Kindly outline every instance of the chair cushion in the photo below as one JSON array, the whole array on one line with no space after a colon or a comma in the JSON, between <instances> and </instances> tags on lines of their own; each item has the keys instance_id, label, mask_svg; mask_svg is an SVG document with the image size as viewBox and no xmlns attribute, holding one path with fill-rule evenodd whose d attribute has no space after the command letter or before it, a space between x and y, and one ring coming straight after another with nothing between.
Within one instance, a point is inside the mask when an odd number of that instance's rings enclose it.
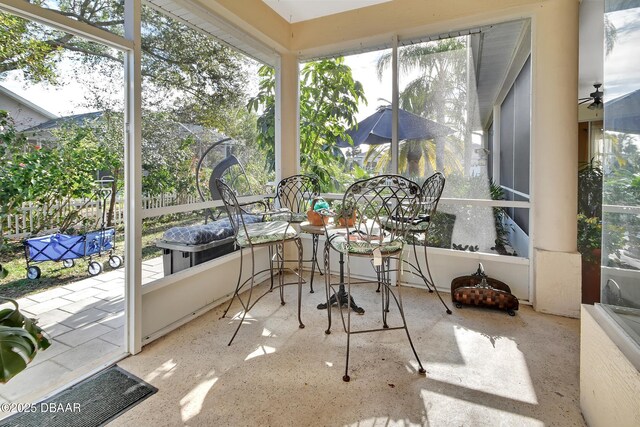
<instances>
[{"instance_id":1,"label":"chair cushion","mask_svg":"<svg viewBox=\"0 0 640 427\"><path fill-rule=\"evenodd\" d=\"M247 224L246 229L248 237L244 229L241 229L237 237L238 244L244 247L249 246L249 244L257 245L261 244L281 241L296 238L298 234L294 228L287 221L272 221L260 223Z\"/></svg>"},{"instance_id":2,"label":"chair cushion","mask_svg":"<svg viewBox=\"0 0 640 427\"><path fill-rule=\"evenodd\" d=\"M403 241L395 238L392 242L389 237L383 238L382 243L376 238L367 239L367 237L358 233L354 233L347 235L344 230L328 230L328 238L332 247L339 252L360 255L367 255L372 256L375 249L379 248L382 255L389 255L403 250Z\"/></svg>"},{"instance_id":3,"label":"chair cushion","mask_svg":"<svg viewBox=\"0 0 640 427\"><path fill-rule=\"evenodd\" d=\"M207 224L203 224L188 226L173 227L167 230L163 234L163 240L169 242L190 245L198 245L220 240L233 236L234 232L232 227L228 218L224 218ZM252 215L244 214L245 223L250 224L261 222L261 217L257 215Z\"/></svg>"}]
</instances>

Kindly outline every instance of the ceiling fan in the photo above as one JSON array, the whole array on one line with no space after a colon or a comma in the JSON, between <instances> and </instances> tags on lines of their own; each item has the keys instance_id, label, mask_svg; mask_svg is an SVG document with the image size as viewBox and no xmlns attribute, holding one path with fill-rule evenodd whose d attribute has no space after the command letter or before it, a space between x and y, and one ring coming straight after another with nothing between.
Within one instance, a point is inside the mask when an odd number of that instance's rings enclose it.
<instances>
[{"instance_id":1,"label":"ceiling fan","mask_svg":"<svg viewBox=\"0 0 640 427\"><path fill-rule=\"evenodd\" d=\"M594 92L590 93L589 97L585 98L580 98L578 104L583 104L590 101L594 101L586 108L593 110L603 110L603 91L600 89L602 85L601 83L597 83L593 85L596 90Z\"/></svg>"}]
</instances>

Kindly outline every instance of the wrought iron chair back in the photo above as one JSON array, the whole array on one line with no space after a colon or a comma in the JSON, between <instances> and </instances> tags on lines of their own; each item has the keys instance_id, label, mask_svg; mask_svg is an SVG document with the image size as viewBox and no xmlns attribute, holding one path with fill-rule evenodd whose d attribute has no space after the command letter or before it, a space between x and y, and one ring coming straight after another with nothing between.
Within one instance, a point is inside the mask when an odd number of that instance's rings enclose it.
<instances>
[{"instance_id":1,"label":"wrought iron chair back","mask_svg":"<svg viewBox=\"0 0 640 427\"><path fill-rule=\"evenodd\" d=\"M429 231L432 225L443 190L446 181L444 176L441 172L436 172L424 181L422 188L422 194L419 218L427 221L422 223L417 227L411 230L411 242L413 247L414 263L406 259L401 260L412 267L413 272L421 277L430 293L435 291L439 299L445 308L447 313L452 314L450 310L440 295L433 278L430 269L427 249L429 238ZM424 271L419 260L417 248L415 247L419 245L423 246Z\"/></svg>"},{"instance_id":2,"label":"wrought iron chair back","mask_svg":"<svg viewBox=\"0 0 640 427\"><path fill-rule=\"evenodd\" d=\"M224 204L230 224L233 229L233 236L235 240L242 228L247 236L248 234L243 214L247 213L242 208L236 197L234 190L221 179L216 179L215 184L220 197Z\"/></svg>"},{"instance_id":3,"label":"wrought iron chair back","mask_svg":"<svg viewBox=\"0 0 640 427\"><path fill-rule=\"evenodd\" d=\"M280 208L288 208L291 212L301 214L307 211L309 202L314 198L319 196L320 188L318 178L314 176L306 175L293 175L282 180L278 183L276 191L276 202Z\"/></svg>"},{"instance_id":4,"label":"wrought iron chair back","mask_svg":"<svg viewBox=\"0 0 640 427\"><path fill-rule=\"evenodd\" d=\"M342 201L343 220L347 217L344 213L352 210L355 214L355 221L352 226L346 221L347 240L346 248L333 247L337 250L352 253L358 253L364 248L380 248L383 252L396 252L401 245L410 229L410 224L414 223L420 210L421 190L420 186L409 179L396 175L383 175L355 182L346 191ZM329 242L333 245L336 240L330 237ZM387 226L393 222L393 227Z\"/></svg>"},{"instance_id":5,"label":"wrought iron chair back","mask_svg":"<svg viewBox=\"0 0 640 427\"><path fill-rule=\"evenodd\" d=\"M435 213L445 185L445 178L443 174L439 172L436 172L424 181L422 188L421 214L425 214L432 218Z\"/></svg>"}]
</instances>

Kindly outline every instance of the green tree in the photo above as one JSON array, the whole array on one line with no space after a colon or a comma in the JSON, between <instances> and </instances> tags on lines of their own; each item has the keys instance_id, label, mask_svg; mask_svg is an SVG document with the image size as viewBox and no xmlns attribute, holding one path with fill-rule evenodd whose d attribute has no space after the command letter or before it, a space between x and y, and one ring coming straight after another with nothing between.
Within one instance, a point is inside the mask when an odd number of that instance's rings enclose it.
<instances>
[{"instance_id":1,"label":"green tree","mask_svg":"<svg viewBox=\"0 0 640 427\"><path fill-rule=\"evenodd\" d=\"M47 43L43 36L37 37L29 36L41 31L38 27L28 21L6 13L0 13L0 76L11 70L22 70L26 78L35 82L44 81L55 82L55 67L60 48L53 43Z\"/></svg>"},{"instance_id":2,"label":"green tree","mask_svg":"<svg viewBox=\"0 0 640 427\"><path fill-rule=\"evenodd\" d=\"M336 146L338 139L350 139L345 131L357 123L355 115L358 110L358 104L366 101L362 84L354 80L350 67L344 64L344 58L338 58L305 63L300 74L300 160L302 172L318 176L325 192L340 188L347 175L344 171L345 158ZM275 153L275 73L272 68L264 66L259 70L260 82L258 95L250 100L248 106L250 110L261 112L258 121L258 141L262 149L268 153L268 163L272 165ZM364 173L357 165L353 165L353 170L349 171L349 176L358 176Z\"/></svg>"},{"instance_id":3,"label":"green tree","mask_svg":"<svg viewBox=\"0 0 640 427\"><path fill-rule=\"evenodd\" d=\"M185 197L194 193L194 169L200 154L212 141L206 134L219 135L213 128L239 141L243 153L237 154L244 162L252 181L259 190L271 174L257 166L265 156L256 144L255 113L246 109L248 83L252 70L258 68L253 61L204 34L144 5L142 12L142 66L144 106L142 123L143 192L151 196L174 192ZM111 224L116 195L122 188L124 143L123 136L122 96L115 88L121 88L123 56L121 52L11 15L0 13L0 21L3 25L3 42L0 48L0 79L11 71L22 71L29 82L47 81L55 85L64 80L57 78L57 63L71 58L76 79L85 83L94 96L86 106L101 112L100 120L68 129L64 138L70 138L72 133L88 132L98 140L108 159L102 170L94 163L94 172L101 170L116 177L108 218ZM55 3L60 14L120 35L123 31L123 3L104 0L86 2L63 0ZM106 90L95 85L96 73L102 82L110 80ZM25 152L32 150L22 138ZM60 139L58 146L67 143Z\"/></svg>"},{"instance_id":4,"label":"green tree","mask_svg":"<svg viewBox=\"0 0 640 427\"><path fill-rule=\"evenodd\" d=\"M245 101L242 88L247 84L245 68L248 62L242 55L178 21L168 17L145 5L142 14L142 49L143 53L142 72L147 105L162 103L165 109L170 108L186 123L201 123L223 129L231 119L226 112L239 108ZM80 75L90 73L98 69L105 74L122 73L123 54L117 50L4 13L0 13L0 79L11 71L22 71L27 80L34 82L45 81L56 85L56 65L63 59L71 55L77 60L75 70ZM83 1L61 0L57 2L58 12L75 20L118 34L123 34L123 3L110 0ZM40 0L30 0L31 3L40 4Z\"/></svg>"},{"instance_id":5,"label":"green tree","mask_svg":"<svg viewBox=\"0 0 640 427\"><path fill-rule=\"evenodd\" d=\"M448 126L464 136L467 132L468 106L466 76L467 58L464 38L450 38L448 39L406 46L398 50L398 61L400 72L406 75L416 75L399 95L399 107L415 114ZM426 141L406 141L401 143L399 149L399 169L410 176L423 177L436 170L447 172L459 172L461 168L459 151L465 143L453 135ZM372 146L367 154L367 160L378 159L379 166L383 168L390 162L390 150L385 146ZM377 65L379 80L391 65L392 55L388 53L379 58Z\"/></svg>"},{"instance_id":6,"label":"green tree","mask_svg":"<svg viewBox=\"0 0 640 427\"><path fill-rule=\"evenodd\" d=\"M0 206L0 217L14 213L26 202L34 202L41 208L31 217L34 234L45 228L57 228L65 230L83 223L82 207L72 208L71 203L78 199L85 199L85 206L94 194L96 171L112 169L118 161L104 144L100 143L92 129L69 126L54 131L54 137L61 143L50 146L34 146L26 144L24 137L16 132L11 119L5 111L0 111L0 139L3 143L0 147L0 154L4 161L0 165L0 198L3 202Z\"/></svg>"}]
</instances>

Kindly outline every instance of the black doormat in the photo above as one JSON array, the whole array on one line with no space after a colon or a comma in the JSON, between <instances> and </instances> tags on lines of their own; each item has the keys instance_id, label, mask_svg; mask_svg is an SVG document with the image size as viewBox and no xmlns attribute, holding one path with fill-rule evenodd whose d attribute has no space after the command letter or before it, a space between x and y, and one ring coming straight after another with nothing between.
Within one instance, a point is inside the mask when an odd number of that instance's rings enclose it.
<instances>
[{"instance_id":1,"label":"black doormat","mask_svg":"<svg viewBox=\"0 0 640 427\"><path fill-rule=\"evenodd\" d=\"M156 388L117 366L112 366L55 395L44 401L27 406L23 405L20 412L0 421L0 427L39 427L43 426L52 427L90 427L101 426L114 419L148 397L157 392Z\"/></svg>"}]
</instances>

